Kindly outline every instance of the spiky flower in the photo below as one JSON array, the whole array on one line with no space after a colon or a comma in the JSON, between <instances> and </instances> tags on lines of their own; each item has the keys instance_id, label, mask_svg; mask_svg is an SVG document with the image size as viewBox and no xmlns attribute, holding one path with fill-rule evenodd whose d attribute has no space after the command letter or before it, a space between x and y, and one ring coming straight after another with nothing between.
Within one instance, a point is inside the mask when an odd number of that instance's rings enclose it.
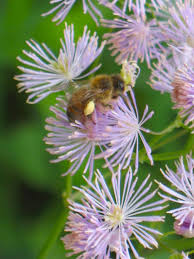
<instances>
[{"instance_id":1,"label":"spiky flower","mask_svg":"<svg viewBox=\"0 0 194 259\"><path fill-rule=\"evenodd\" d=\"M123 5L123 9L122 7L124 14L127 10L127 7L130 12L133 8L133 6L135 6L138 14L140 14L142 17L145 16L145 6L146 0L124 0L123 3L124 1ZM110 3L110 0L100 0L100 4L101 3L107 6L109 6L120 2L122 1L116 0L112 0Z\"/></svg>"},{"instance_id":2,"label":"spiky flower","mask_svg":"<svg viewBox=\"0 0 194 259\"><path fill-rule=\"evenodd\" d=\"M165 201L163 200L149 202L156 194L156 190L151 191L151 183L148 184L149 175L137 188L137 178L133 179L133 174L130 168L127 173L123 185L121 182L121 172L119 168L117 173L112 175L112 184L113 192L110 191L102 175L99 171L96 174L95 185L89 180L85 179L91 189L85 187L79 188L75 187L75 189L81 192L84 196L83 204L70 201L70 212L65 230L70 233L65 235L62 239L67 250L74 250L69 255L80 253L82 254L77 257L86 259L95 258L110 258L111 252L115 253L117 259L122 258L131 258L131 252L136 258L140 258L132 242L131 238L136 238L137 240L143 247L151 249L153 245L157 248L158 244L152 234L161 234L158 231L143 224L145 222L151 222L164 221L162 216L149 215L153 212L162 210L164 208L161 204Z\"/></svg>"},{"instance_id":3,"label":"spiky flower","mask_svg":"<svg viewBox=\"0 0 194 259\"><path fill-rule=\"evenodd\" d=\"M176 173L167 167L165 173L162 169L161 171L164 177L171 183L174 188L173 189L161 183L158 183L161 189L169 195L159 194L163 197L177 204L181 205L174 209L168 211L168 213L171 213L176 220L174 224L174 228L177 234L182 235L187 238L194 237L194 174L193 170L194 166L194 159L192 159L191 155L187 155L187 169L184 164L183 157L180 158L180 162L176 163L177 171Z\"/></svg>"},{"instance_id":4,"label":"spiky flower","mask_svg":"<svg viewBox=\"0 0 194 259\"><path fill-rule=\"evenodd\" d=\"M193 48L194 46L194 1L192 0L179 0L175 1L168 1L172 3L168 9L168 12L169 16L167 20L161 24L162 27L169 41L173 42L176 46L182 46L186 44L191 47ZM161 11L165 8L165 4L161 5L160 4Z\"/></svg>"},{"instance_id":5,"label":"spiky flower","mask_svg":"<svg viewBox=\"0 0 194 259\"><path fill-rule=\"evenodd\" d=\"M102 52L105 42L102 43L100 47L98 47L98 38L95 32L93 36L90 36L90 31L87 31L87 27L85 26L83 35L78 41L76 46L74 39L74 29L73 25L69 26L66 25L64 32L64 37L65 41L61 40L62 47L59 51L58 57L55 56L47 46L43 42L42 46L32 40L27 42L32 51L33 52L22 51L30 59L28 60L18 57L18 60L26 66L20 66L18 67L23 73L14 77L17 80L21 82L18 84L19 92L24 91L30 94L27 100L30 103L36 103L46 97L51 93L66 90L70 82L86 77L97 70L100 65L96 67L89 72L83 75L81 75L93 62L100 54Z\"/></svg>"},{"instance_id":6,"label":"spiky flower","mask_svg":"<svg viewBox=\"0 0 194 259\"><path fill-rule=\"evenodd\" d=\"M148 157L153 166L153 160L151 154L151 149L143 136L142 131L147 133L151 132L149 130L144 128L143 124L153 116L153 111L148 114L148 105L145 109L141 120L140 121L136 102L135 97L132 90L130 89L131 101L126 94L124 99L120 98L111 111L109 112L108 121L109 126L107 126L104 135L109 144L109 148L102 153L96 156L97 158L104 157L109 158L109 162L114 166L120 165L124 169L128 167L130 164L132 156L134 150L136 151L135 160L135 168L137 172L139 162L139 136L143 144Z\"/></svg>"},{"instance_id":7,"label":"spiky flower","mask_svg":"<svg viewBox=\"0 0 194 259\"><path fill-rule=\"evenodd\" d=\"M113 50L112 55L117 55L116 62L121 63L126 59L140 60L142 63L145 59L149 67L150 65L151 59L158 58L160 53L163 48L161 44L164 39L164 37L159 27L158 27L155 19L148 21L146 20L146 16L139 13L138 9L134 7L134 15L129 16L116 6L112 4L105 5L110 8L113 12L116 17L114 20L108 20L102 19L103 26L113 28L117 28L118 31L104 34L104 36L107 40L107 44L110 44L110 50Z\"/></svg>"},{"instance_id":8,"label":"spiky flower","mask_svg":"<svg viewBox=\"0 0 194 259\"><path fill-rule=\"evenodd\" d=\"M54 146L46 150L53 155L57 155L58 158L50 162L59 162L65 160L69 160L71 164L70 168L63 174L65 175L69 174L74 175L83 163L85 166L84 172L85 174L89 168L89 174L91 179L93 173L94 167L94 159L96 148L96 146L104 145L105 141L103 135L106 125L106 115L95 109L95 115L97 123L90 119L87 120L83 123L77 121L74 123L70 123L68 117L66 113L67 109L67 103L62 99L58 97L58 103L55 107L51 107L50 110L56 114L56 118L51 117L46 120L47 123L46 128L49 132L47 136L44 139L46 143Z\"/></svg>"},{"instance_id":9,"label":"spiky flower","mask_svg":"<svg viewBox=\"0 0 194 259\"><path fill-rule=\"evenodd\" d=\"M190 127L193 128L194 126L194 67L189 67L185 65L182 69L179 69L176 73L173 81L172 84L173 87L172 98L175 103L174 109L175 108L181 109L180 114L183 117L187 116L186 117L188 118L184 121L186 125L191 123Z\"/></svg>"},{"instance_id":10,"label":"spiky flower","mask_svg":"<svg viewBox=\"0 0 194 259\"><path fill-rule=\"evenodd\" d=\"M163 17L159 23L161 29L165 35L166 41L170 46L161 56L159 59L159 63L155 65L155 69L152 69L151 83L153 88L162 92L172 92L173 88L172 83L174 80L175 73L185 65L189 66L194 67L193 57L194 51L194 4L193 0L179 0L175 1L159 0L152 0L153 5L156 10L155 15L158 16Z\"/></svg>"},{"instance_id":11,"label":"spiky flower","mask_svg":"<svg viewBox=\"0 0 194 259\"><path fill-rule=\"evenodd\" d=\"M152 68L151 67L152 72L149 83L150 85L153 89L161 91L162 93L167 92L171 93L173 89L172 82L173 81L176 70L183 64L183 58L179 56L182 54L171 47L171 53L161 54L160 59L159 57L158 63L155 63Z\"/></svg>"},{"instance_id":12,"label":"spiky flower","mask_svg":"<svg viewBox=\"0 0 194 259\"><path fill-rule=\"evenodd\" d=\"M64 21L67 15L71 9L73 5L77 2L79 1L75 0L50 0L50 4L57 4L51 10L46 13L42 14L42 16L46 16L56 12L56 14L52 20L54 22L59 22L56 24L59 24ZM102 17L102 15L99 9L93 4L92 0L82 0L84 14L88 12L93 19L96 23L98 26L98 20L96 16Z\"/></svg>"}]
</instances>

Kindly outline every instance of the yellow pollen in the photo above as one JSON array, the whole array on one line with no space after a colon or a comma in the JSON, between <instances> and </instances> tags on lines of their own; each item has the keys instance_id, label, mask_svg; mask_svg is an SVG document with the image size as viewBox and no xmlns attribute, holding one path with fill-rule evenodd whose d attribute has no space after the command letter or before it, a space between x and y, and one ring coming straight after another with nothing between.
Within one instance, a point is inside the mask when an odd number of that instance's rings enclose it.
<instances>
[{"instance_id":1,"label":"yellow pollen","mask_svg":"<svg viewBox=\"0 0 194 259\"><path fill-rule=\"evenodd\" d=\"M113 206L111 206L110 210L105 217L105 221L109 223L111 226L112 227L118 226L119 224L123 222L124 215L123 214L122 208L121 208L117 205Z\"/></svg>"},{"instance_id":2,"label":"yellow pollen","mask_svg":"<svg viewBox=\"0 0 194 259\"><path fill-rule=\"evenodd\" d=\"M64 74L67 79L71 80L72 78L71 70L70 72L68 69L68 62L63 53L60 53L58 57L57 62L56 61L52 61L51 63L54 68L60 73Z\"/></svg>"},{"instance_id":3,"label":"yellow pollen","mask_svg":"<svg viewBox=\"0 0 194 259\"><path fill-rule=\"evenodd\" d=\"M194 38L192 37L188 37L187 40L187 44L191 47L193 48L194 46Z\"/></svg>"},{"instance_id":4,"label":"yellow pollen","mask_svg":"<svg viewBox=\"0 0 194 259\"><path fill-rule=\"evenodd\" d=\"M95 104L94 101L90 101L87 105L84 110L84 115L86 116L92 114L95 108Z\"/></svg>"}]
</instances>

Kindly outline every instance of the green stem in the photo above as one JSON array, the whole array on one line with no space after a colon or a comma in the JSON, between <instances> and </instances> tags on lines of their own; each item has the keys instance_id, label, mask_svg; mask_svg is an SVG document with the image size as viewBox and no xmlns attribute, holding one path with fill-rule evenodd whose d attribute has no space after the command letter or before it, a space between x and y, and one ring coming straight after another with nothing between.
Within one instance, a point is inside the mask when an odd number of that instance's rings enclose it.
<instances>
[{"instance_id":1,"label":"green stem","mask_svg":"<svg viewBox=\"0 0 194 259\"><path fill-rule=\"evenodd\" d=\"M186 134L188 132L185 130L181 130L183 131L180 131L176 134L174 136L170 136L159 143L155 142L156 143L152 142L150 145L152 150L152 152L160 147L164 146L164 145L169 143L176 139L177 139L182 136ZM148 159L144 148L142 148L139 152L139 160L141 163L149 161ZM133 155L133 159L135 159L134 157ZM161 136L158 137L161 138ZM156 154L155 156L157 156Z\"/></svg>"},{"instance_id":2,"label":"green stem","mask_svg":"<svg viewBox=\"0 0 194 259\"><path fill-rule=\"evenodd\" d=\"M45 244L41 250L39 255L38 255L37 259L43 259L48 258L48 254L50 250L53 246L57 240L64 226L68 212L68 202L67 200L70 196L72 188L72 179L71 181L72 176L70 175L69 175L65 178L67 179L66 186L66 192L61 195L65 198L64 202L64 206L62 210L59 215L58 219L55 226L50 235L48 239Z\"/></svg>"},{"instance_id":3,"label":"green stem","mask_svg":"<svg viewBox=\"0 0 194 259\"><path fill-rule=\"evenodd\" d=\"M170 136L161 142L156 145L152 146L152 151L157 149L162 146L173 141L178 138L186 134L187 132L186 130L182 130L180 131L176 134L174 136Z\"/></svg>"},{"instance_id":4,"label":"green stem","mask_svg":"<svg viewBox=\"0 0 194 259\"><path fill-rule=\"evenodd\" d=\"M182 126L182 120L178 115L174 122L171 124L165 129L159 132L150 131L149 133L153 135L166 135L166 134L171 132L176 128L178 128Z\"/></svg>"},{"instance_id":5,"label":"green stem","mask_svg":"<svg viewBox=\"0 0 194 259\"><path fill-rule=\"evenodd\" d=\"M163 239L170 235L175 235L176 234L175 231L171 231L164 233L161 237L161 239Z\"/></svg>"},{"instance_id":6,"label":"green stem","mask_svg":"<svg viewBox=\"0 0 194 259\"><path fill-rule=\"evenodd\" d=\"M72 177L69 173L66 177L67 180L66 185L66 191L62 193L62 197L64 198L64 203L65 207L68 207L68 201L67 201L71 194L72 190Z\"/></svg>"},{"instance_id":7,"label":"green stem","mask_svg":"<svg viewBox=\"0 0 194 259\"><path fill-rule=\"evenodd\" d=\"M165 129L159 132L156 132L150 131L151 135L152 134L157 136L153 137L151 141L150 140L150 145L153 151L153 149L155 149L156 144L167 134L172 132L175 128L178 128L182 126L182 120L178 115L175 120L175 121L171 122L173 123L171 124Z\"/></svg>"}]
</instances>

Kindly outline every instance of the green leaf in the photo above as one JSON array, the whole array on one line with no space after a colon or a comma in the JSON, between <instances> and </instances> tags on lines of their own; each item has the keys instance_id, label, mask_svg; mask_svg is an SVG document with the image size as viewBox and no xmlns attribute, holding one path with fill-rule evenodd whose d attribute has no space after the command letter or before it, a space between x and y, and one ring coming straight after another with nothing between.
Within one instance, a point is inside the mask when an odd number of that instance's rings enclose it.
<instances>
[{"instance_id":1,"label":"green leaf","mask_svg":"<svg viewBox=\"0 0 194 259\"><path fill-rule=\"evenodd\" d=\"M169 259L182 259L183 258L181 254L179 253L175 253L177 252L173 253L174 254L170 255Z\"/></svg>"},{"instance_id":2,"label":"green leaf","mask_svg":"<svg viewBox=\"0 0 194 259\"><path fill-rule=\"evenodd\" d=\"M186 239L187 238L182 238L178 240L176 239L177 240L172 240L168 239L168 241L163 241L164 244L166 244L166 246L171 247L169 248L180 250L178 251L193 249L194 247L194 238L190 238Z\"/></svg>"},{"instance_id":3,"label":"green leaf","mask_svg":"<svg viewBox=\"0 0 194 259\"><path fill-rule=\"evenodd\" d=\"M0 150L0 155L3 159L3 163L7 163L12 171L25 181L26 181L31 185L42 187L54 187L56 180L60 173L59 170L55 170L58 166L48 163L50 158L48 154L45 149L46 147L42 139L44 136L44 130L42 133L42 127L39 125L35 126L34 123L24 124L7 133L1 140L2 145L6 147Z\"/></svg>"}]
</instances>

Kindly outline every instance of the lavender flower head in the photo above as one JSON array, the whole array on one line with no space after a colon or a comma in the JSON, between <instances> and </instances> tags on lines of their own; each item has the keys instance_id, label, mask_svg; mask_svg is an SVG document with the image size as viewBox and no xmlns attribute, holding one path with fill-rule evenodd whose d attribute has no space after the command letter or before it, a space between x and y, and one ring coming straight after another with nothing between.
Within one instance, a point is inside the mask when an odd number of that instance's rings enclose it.
<instances>
[{"instance_id":1,"label":"lavender flower head","mask_svg":"<svg viewBox=\"0 0 194 259\"><path fill-rule=\"evenodd\" d=\"M67 109L67 103L62 98L58 98L59 103L55 107L51 107L50 110L56 114L56 118L51 117L46 120L47 124L45 128L50 132L44 139L46 144L53 145L53 147L47 149L48 152L54 155L58 155L57 159L50 161L53 162L59 162L65 160L69 160L71 163L71 167L63 174L65 175L69 174L74 175L81 165L85 162L85 167L84 172L85 174L89 168L89 176L91 179L93 174L94 168L94 159L96 148L96 146L102 146L107 143L103 137L103 133L107 124L106 123L106 114L101 113L96 107L95 112L95 117L98 123L94 123L90 118L83 123L77 120L75 123L70 123L66 113Z\"/></svg>"},{"instance_id":2,"label":"lavender flower head","mask_svg":"<svg viewBox=\"0 0 194 259\"><path fill-rule=\"evenodd\" d=\"M182 235L188 238L194 237L194 174L193 170L194 166L194 159L192 159L191 155L187 155L187 169L185 166L183 161L183 157L180 158L180 162L176 163L177 171L176 173L167 167L165 173L162 169L161 171L164 177L171 183L175 190L172 189L161 183L158 183L160 188L170 196L168 196L160 193L161 197L168 199L173 202L181 205L182 206L167 212L171 213L176 220L174 224L174 228L177 234Z\"/></svg>"},{"instance_id":3,"label":"lavender flower head","mask_svg":"<svg viewBox=\"0 0 194 259\"><path fill-rule=\"evenodd\" d=\"M172 55L170 56L161 55L160 61L152 69L152 73L150 79L150 83L151 87L162 92L170 92L172 99L175 104L174 108L181 109L179 113L181 117L186 117L185 125L189 125L192 129L194 125L193 120L194 122L194 62L193 60L194 50L183 48L179 48L171 47L172 51Z\"/></svg>"},{"instance_id":4,"label":"lavender flower head","mask_svg":"<svg viewBox=\"0 0 194 259\"><path fill-rule=\"evenodd\" d=\"M141 131L148 133L150 132L149 130L144 128L143 125L146 121L150 119L155 112L150 112L148 115L148 105L145 109L141 121L139 118L138 111L134 95L132 90L129 90L131 97L131 101L126 94L124 99L120 98L116 104L115 103L114 109L110 111L108 118L108 122L109 126L107 126L105 131L104 136L109 143L109 148L102 153L96 156L97 158L104 157L109 158L109 161L112 166L120 165L123 169L127 168L130 164L132 156L134 149L136 150L135 163L135 171L137 171L139 164L139 136L144 146L146 153L152 165L153 165L153 160L151 154L151 149L145 139Z\"/></svg>"},{"instance_id":5,"label":"lavender flower head","mask_svg":"<svg viewBox=\"0 0 194 259\"><path fill-rule=\"evenodd\" d=\"M90 31L87 31L87 25L84 29L83 36L78 41L76 46L74 39L74 29L73 25L69 26L66 25L64 32L64 37L65 41L61 40L62 47L57 58L43 42L42 46L32 40L27 42L27 43L33 52L22 51L30 60L26 60L18 57L18 60L26 66L21 66L17 67L24 73L15 77L16 80L21 81L18 85L19 91L24 91L30 94L27 100L28 103L36 103L46 97L51 93L66 90L70 82L84 78L97 70L101 66L99 65L87 73L81 76L81 75L93 62L100 54L102 51L105 43L104 41L98 49L98 38L95 33L90 38Z\"/></svg>"},{"instance_id":6,"label":"lavender flower head","mask_svg":"<svg viewBox=\"0 0 194 259\"><path fill-rule=\"evenodd\" d=\"M194 4L193 0L177 0L170 4L170 5L168 9L168 15L169 15L167 20L161 24L161 26L165 32L166 36L167 36L168 40L177 46L182 46L186 44L192 48L194 47ZM160 3L160 9L161 13L165 7L165 4Z\"/></svg>"},{"instance_id":7,"label":"lavender flower head","mask_svg":"<svg viewBox=\"0 0 194 259\"><path fill-rule=\"evenodd\" d=\"M110 8L113 12L116 17L119 17L112 20L106 20L102 19L103 26L113 28L117 28L118 31L104 34L104 36L107 40L107 44L110 44L110 50L112 50L112 56L117 55L116 62L120 64L123 60L128 59L132 59L136 61L140 59L141 62L146 61L150 68L151 59L158 58L163 48L161 44L164 39L164 37L159 27L158 27L155 19L148 21L146 19L145 12L140 8L138 9L135 5L133 8L134 15L129 16L116 6L106 2L106 6Z\"/></svg>"},{"instance_id":8,"label":"lavender flower head","mask_svg":"<svg viewBox=\"0 0 194 259\"><path fill-rule=\"evenodd\" d=\"M193 0L188 0L182 1L184 0L171 1L161 0L157 0L154 5L157 10L155 14L161 16L165 13L168 14L163 20L158 23L161 29L165 35L166 41L170 46L178 50L179 64L185 64L190 65L190 62L194 66L192 58L194 50L194 4ZM164 51L167 52L171 51L171 48ZM175 66L175 71L178 68Z\"/></svg>"},{"instance_id":9,"label":"lavender flower head","mask_svg":"<svg viewBox=\"0 0 194 259\"><path fill-rule=\"evenodd\" d=\"M140 258L132 242L131 237L135 237L137 240L143 247L151 249L153 245L157 248L158 244L152 234L162 234L154 229L143 225L143 222L154 222L163 221L163 217L147 214L152 212L161 210L165 207L161 205L165 200L160 200L148 203L156 194L156 190L151 192L151 183L147 185L149 176L146 178L138 188L136 186L138 178L133 179L133 174L130 168L127 173L123 185L121 182L121 173L120 168L117 173L112 175L112 184L113 192L110 191L102 175L99 171L96 174L95 185L89 180L85 179L91 189L85 187L79 188L75 187L75 189L81 192L84 196L82 204L70 201L70 212L65 230L65 231L70 233L65 235L62 239L67 250L74 250L69 255L80 253L82 254L77 257L86 259L95 258L110 258L111 252L115 253L117 259L122 258L131 258L131 252L136 258Z\"/></svg>"},{"instance_id":10,"label":"lavender flower head","mask_svg":"<svg viewBox=\"0 0 194 259\"><path fill-rule=\"evenodd\" d=\"M52 18L53 23L58 21L57 25L64 21L67 15L71 9L75 2L79 2L76 0L50 0L50 4L56 4L56 6L46 13L42 14L42 16L46 16L51 14L57 11L57 12L53 19ZM96 23L98 26L98 20L96 16L102 17L102 15L100 11L92 2L92 0L82 0L83 6L83 10L84 14L88 12L93 19Z\"/></svg>"},{"instance_id":11,"label":"lavender flower head","mask_svg":"<svg viewBox=\"0 0 194 259\"><path fill-rule=\"evenodd\" d=\"M173 81L172 84L173 87L172 98L175 103L174 109L175 108L181 109L181 111L179 112L182 117L187 117L185 121L185 125L191 124L190 127L193 128L194 126L194 67L189 67L185 65L183 69L179 69L176 73Z\"/></svg>"},{"instance_id":12,"label":"lavender flower head","mask_svg":"<svg viewBox=\"0 0 194 259\"><path fill-rule=\"evenodd\" d=\"M159 57L158 63L155 63L151 69L152 71L152 73L150 77L150 83L149 83L152 88L156 90L161 91L161 93L167 92L171 93L173 89L172 82L174 78L175 73L177 68L182 65L182 63L180 57L180 53L177 52L172 49L172 51L171 55L165 54L161 54L160 59Z\"/></svg>"}]
</instances>

